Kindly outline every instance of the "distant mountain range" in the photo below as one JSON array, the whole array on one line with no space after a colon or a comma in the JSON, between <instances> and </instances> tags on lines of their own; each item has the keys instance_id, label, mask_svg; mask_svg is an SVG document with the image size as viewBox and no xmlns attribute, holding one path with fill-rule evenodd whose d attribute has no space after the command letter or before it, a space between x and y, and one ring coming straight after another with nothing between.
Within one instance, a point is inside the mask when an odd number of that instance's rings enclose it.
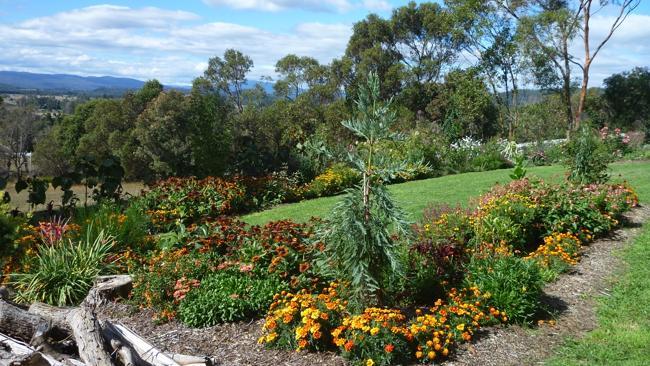
<instances>
[{"instance_id":1,"label":"distant mountain range","mask_svg":"<svg viewBox=\"0 0 650 366\"><path fill-rule=\"evenodd\" d=\"M29 93L42 92L50 94L61 93L73 93L96 94L112 95L117 96L122 95L125 91L137 89L141 88L145 82L140 80L129 78L122 78L109 76L95 77L91 76L87 77L67 74L42 74L25 72L7 71L0 71L0 92L9 93ZM258 83L262 85L267 92L273 92L273 84L267 82L249 81L245 87L252 88ZM183 91L189 91L189 87L169 85L164 87L170 89L177 89Z\"/></svg>"}]
</instances>

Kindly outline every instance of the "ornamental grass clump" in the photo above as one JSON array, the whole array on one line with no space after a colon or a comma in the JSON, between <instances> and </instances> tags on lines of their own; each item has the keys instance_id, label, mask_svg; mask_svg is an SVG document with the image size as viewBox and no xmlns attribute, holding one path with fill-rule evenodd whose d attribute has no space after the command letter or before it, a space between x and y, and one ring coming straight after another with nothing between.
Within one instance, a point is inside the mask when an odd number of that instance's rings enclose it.
<instances>
[{"instance_id":1,"label":"ornamental grass clump","mask_svg":"<svg viewBox=\"0 0 650 366\"><path fill-rule=\"evenodd\" d=\"M384 184L405 168L406 162L395 162L385 150L379 148L381 142L395 140L398 136L390 130L397 120L395 112L391 110L390 102L384 103L380 101L379 81L377 75L370 73L367 85L361 88L356 104L357 108L357 117L342 123L362 140L355 149L348 154L351 165L362 175L361 184L346 190L347 193L334 208L320 231L320 239L326 246L325 267L335 274L334 278L344 278L349 280L350 299L358 310L381 302L381 282L388 276L399 275L402 271L398 258L398 248L392 235L395 231L403 237L407 237L408 229L404 214L396 204Z\"/></svg>"},{"instance_id":2,"label":"ornamental grass clump","mask_svg":"<svg viewBox=\"0 0 650 366\"><path fill-rule=\"evenodd\" d=\"M30 271L26 273L12 275L14 285L18 291L17 300L24 303L41 302L58 306L75 305L81 302L92 286L96 277L110 271L111 265L104 262L114 245L114 239L102 231L91 239L90 235L78 241L63 240L53 245L42 244L38 246L36 257Z\"/></svg>"}]
</instances>

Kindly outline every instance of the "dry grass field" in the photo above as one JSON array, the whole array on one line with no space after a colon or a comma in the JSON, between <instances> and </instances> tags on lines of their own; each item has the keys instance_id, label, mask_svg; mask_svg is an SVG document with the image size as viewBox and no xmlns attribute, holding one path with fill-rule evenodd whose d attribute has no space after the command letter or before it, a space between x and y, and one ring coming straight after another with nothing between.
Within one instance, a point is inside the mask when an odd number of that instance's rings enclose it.
<instances>
[{"instance_id":1,"label":"dry grass field","mask_svg":"<svg viewBox=\"0 0 650 366\"><path fill-rule=\"evenodd\" d=\"M6 190L11 197L10 207L13 209L16 208L21 211L25 212L30 210L29 204L27 201L28 195L28 191L24 190L17 194L14 189L14 183L11 182L7 185ZM145 186L140 182L129 182L127 183L123 183L123 189L125 194L138 195ZM53 189L51 186L46 193L46 203L53 201L55 206L60 205L62 193L60 189ZM85 200L86 191L84 186L78 185L73 187L73 190L79 199L80 200L79 205L83 205ZM91 197L91 192L89 189L88 194L88 204L94 203ZM40 206L35 209L40 210L44 209L44 206Z\"/></svg>"}]
</instances>

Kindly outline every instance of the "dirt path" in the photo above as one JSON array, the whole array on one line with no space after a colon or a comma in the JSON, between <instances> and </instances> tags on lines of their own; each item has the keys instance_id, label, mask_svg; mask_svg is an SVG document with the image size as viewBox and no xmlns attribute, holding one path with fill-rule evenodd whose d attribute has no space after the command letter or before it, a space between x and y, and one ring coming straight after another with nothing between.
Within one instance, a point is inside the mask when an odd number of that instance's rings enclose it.
<instances>
[{"instance_id":1,"label":"dirt path","mask_svg":"<svg viewBox=\"0 0 650 366\"><path fill-rule=\"evenodd\" d=\"M628 245L634 237L640 233L641 225L650 218L650 207L641 207L629 212L626 216L630 222L626 227L615 231L612 236L598 240L585 247L581 260L573 269L571 273L560 277L557 281L547 285L544 291L546 295L545 302L559 312L554 326L544 325L532 329L515 326L488 329L472 343L464 345L456 352L453 358L443 364L450 366L473 365L489 366L494 365L538 365L553 354L557 347L563 344L567 337L580 337L598 325L596 315L597 297L608 295L612 287L613 276L622 269L623 263L617 252Z\"/></svg>"},{"instance_id":2,"label":"dirt path","mask_svg":"<svg viewBox=\"0 0 650 366\"><path fill-rule=\"evenodd\" d=\"M614 232L612 236L596 241L584 249L582 258L570 274L562 275L557 281L545 287L545 302L558 311L556 326L545 325L533 328L514 326L486 329L470 344L462 345L452 358L442 364L449 366L472 365L535 365L552 355L555 348L563 343L566 337L579 337L597 326L596 309L598 296L607 294L611 289L611 277L622 267L621 259L615 253L629 244L630 240L639 233L641 224L650 217L650 207L636 208L627 215L630 225ZM121 304L108 304L102 310L100 316L119 321L145 337L164 351L195 355L212 355L223 365L271 365L275 366L344 365L343 358L333 353L311 353L268 350L256 343L261 331L262 321L225 324L203 329L192 329L176 321L156 326L151 320L152 313L146 310L134 312L129 306Z\"/></svg>"}]
</instances>

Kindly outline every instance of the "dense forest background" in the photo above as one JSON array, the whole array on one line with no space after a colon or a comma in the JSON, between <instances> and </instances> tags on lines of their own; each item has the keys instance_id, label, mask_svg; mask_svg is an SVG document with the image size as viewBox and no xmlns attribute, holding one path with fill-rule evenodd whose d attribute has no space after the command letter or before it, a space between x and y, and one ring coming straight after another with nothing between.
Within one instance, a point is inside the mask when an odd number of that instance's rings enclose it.
<instances>
[{"instance_id":1,"label":"dense forest background","mask_svg":"<svg viewBox=\"0 0 650 366\"><path fill-rule=\"evenodd\" d=\"M233 48L210 59L208 68L194 80L190 90L170 90L154 79L120 97L85 97L65 98L26 96L10 106L6 101L0 105L0 146L5 161L1 168L21 175L26 168L21 157L30 152L40 175L60 176L76 169L85 162L117 161L127 180L149 181L168 176L217 176L240 175L258 176L281 171L307 182L355 148L353 136L340 124L354 114L358 88L372 71L380 77L382 99L392 99L399 118L394 130L403 137L389 147L397 155L435 167L447 147L468 140L485 142L505 139L522 143L564 138L582 122L630 131L647 131L650 126L650 70L642 67L608 77L601 88L589 88L589 66L605 42L593 44L589 52L589 19L591 2L540 0L514 3L495 1L448 0L443 6L435 3L411 4L395 9L388 20L371 14L356 24L344 55L324 65L312 57L289 54L276 62L277 77L253 88L247 77L254 66L250 57ZM639 2L625 1L619 4L600 4L621 10L611 32ZM570 54L566 45L578 38L585 40L587 56Z\"/></svg>"}]
</instances>

